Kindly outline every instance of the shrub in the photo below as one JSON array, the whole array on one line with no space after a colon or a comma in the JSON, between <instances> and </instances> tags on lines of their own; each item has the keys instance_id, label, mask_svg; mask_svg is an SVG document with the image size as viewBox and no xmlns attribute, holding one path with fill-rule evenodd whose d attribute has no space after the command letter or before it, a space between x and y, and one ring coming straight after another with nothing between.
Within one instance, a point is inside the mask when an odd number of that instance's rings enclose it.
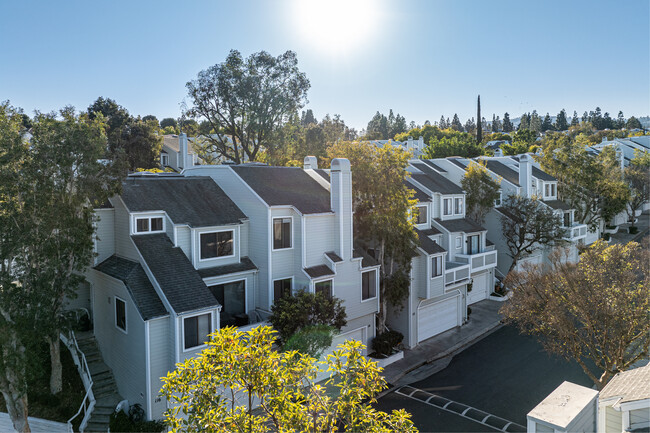
<instances>
[{"instance_id":1,"label":"shrub","mask_svg":"<svg viewBox=\"0 0 650 433\"><path fill-rule=\"evenodd\" d=\"M610 238L610 234L609 233L605 233L603 234L603 238L605 241L609 241Z\"/></svg>"},{"instance_id":2,"label":"shrub","mask_svg":"<svg viewBox=\"0 0 650 433\"><path fill-rule=\"evenodd\" d=\"M378 354L389 356L393 353L393 349L401 343L403 339L403 334L397 331L390 330L379 335L373 339L372 345L372 349Z\"/></svg>"},{"instance_id":3,"label":"shrub","mask_svg":"<svg viewBox=\"0 0 650 433\"><path fill-rule=\"evenodd\" d=\"M331 347L333 336L339 332L334 328L328 325L318 324L319 325L308 326L298 331L288 339L281 349L285 351L295 350L318 359L322 354L325 348Z\"/></svg>"},{"instance_id":4,"label":"shrub","mask_svg":"<svg viewBox=\"0 0 650 433\"><path fill-rule=\"evenodd\" d=\"M634 234L638 233L638 227L629 227L629 232L630 234Z\"/></svg>"},{"instance_id":5,"label":"shrub","mask_svg":"<svg viewBox=\"0 0 650 433\"><path fill-rule=\"evenodd\" d=\"M109 423L109 430L116 433L125 432L159 433L166 430L165 424L161 421L144 421L144 412L139 405L133 405L129 411L129 416L122 411L115 412L110 416Z\"/></svg>"}]
</instances>

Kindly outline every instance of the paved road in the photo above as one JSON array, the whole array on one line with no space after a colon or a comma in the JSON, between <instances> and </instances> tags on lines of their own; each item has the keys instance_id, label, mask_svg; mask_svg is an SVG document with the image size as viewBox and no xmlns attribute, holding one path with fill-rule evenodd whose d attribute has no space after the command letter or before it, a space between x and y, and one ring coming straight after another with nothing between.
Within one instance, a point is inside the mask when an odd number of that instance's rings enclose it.
<instances>
[{"instance_id":1,"label":"paved road","mask_svg":"<svg viewBox=\"0 0 650 433\"><path fill-rule=\"evenodd\" d=\"M486 412L521 425L526 425L526 414L565 380L591 387L593 383L576 363L548 355L534 338L520 335L515 327L506 326L482 340L455 357L447 368L423 380L413 383L413 387ZM497 431L491 428L393 392L380 399L377 407L382 410L404 408L411 412L417 427L422 431Z\"/></svg>"}]
</instances>

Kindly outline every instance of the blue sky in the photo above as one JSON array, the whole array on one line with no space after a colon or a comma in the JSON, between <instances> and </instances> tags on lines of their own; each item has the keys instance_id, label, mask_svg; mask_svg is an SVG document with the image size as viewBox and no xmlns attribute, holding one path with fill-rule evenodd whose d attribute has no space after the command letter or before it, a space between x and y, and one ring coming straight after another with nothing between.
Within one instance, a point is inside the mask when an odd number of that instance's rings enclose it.
<instances>
[{"instance_id":1,"label":"blue sky","mask_svg":"<svg viewBox=\"0 0 650 433\"><path fill-rule=\"evenodd\" d=\"M606 1L507 1L501 0L395 1L385 0L273 1L249 0L229 1L18 1L0 0L0 100L7 100L31 114L33 110L50 111L69 104L85 110L98 96L110 97L136 115L154 114L159 118L180 116L180 103L187 98L185 84L201 70L224 60L230 49L239 49L245 56L263 49L275 55L290 49L297 52L300 68L310 78L309 105L319 119L327 113L339 113L348 125L361 129L377 110L386 113L391 109L418 123L458 113L462 121L476 114L476 95L481 94L483 116L508 112L513 118L533 109L553 115L563 108L581 113L599 106L614 116L622 109L626 117L647 115L650 111L650 2L646 0Z\"/></svg>"}]
</instances>

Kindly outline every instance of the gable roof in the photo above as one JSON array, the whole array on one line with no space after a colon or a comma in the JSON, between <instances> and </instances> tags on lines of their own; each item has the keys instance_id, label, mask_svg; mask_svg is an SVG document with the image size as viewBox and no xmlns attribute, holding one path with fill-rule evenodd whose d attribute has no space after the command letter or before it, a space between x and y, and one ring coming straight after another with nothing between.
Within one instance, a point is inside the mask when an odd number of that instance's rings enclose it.
<instances>
[{"instance_id":1,"label":"gable roof","mask_svg":"<svg viewBox=\"0 0 650 433\"><path fill-rule=\"evenodd\" d=\"M599 398L601 401L607 399L617 397L622 398L617 404L650 398L650 363L645 366L619 373L611 379L607 385L601 390Z\"/></svg>"},{"instance_id":2,"label":"gable roof","mask_svg":"<svg viewBox=\"0 0 650 433\"><path fill-rule=\"evenodd\" d=\"M192 227L199 227L237 224L248 218L214 181L208 177L191 177L175 176L171 177L157 176L136 176L127 178L123 183L123 189L121 197L129 211L134 212L159 211L165 211L175 224L187 224Z\"/></svg>"},{"instance_id":3,"label":"gable roof","mask_svg":"<svg viewBox=\"0 0 650 433\"><path fill-rule=\"evenodd\" d=\"M123 282L133 301L140 315L144 321L154 318L168 315L168 313L142 267L139 263L113 255L94 267L94 269L119 280Z\"/></svg>"},{"instance_id":4,"label":"gable roof","mask_svg":"<svg viewBox=\"0 0 650 433\"><path fill-rule=\"evenodd\" d=\"M442 226L444 228L450 233L457 232L471 233L475 232L486 231L486 229L470 220L467 218L447 220L442 220L439 218L435 218L435 222Z\"/></svg>"},{"instance_id":5,"label":"gable roof","mask_svg":"<svg viewBox=\"0 0 650 433\"><path fill-rule=\"evenodd\" d=\"M302 214L331 213L330 193L301 168L293 167L278 167L254 165L238 165L230 167L266 202L269 206L292 205Z\"/></svg>"},{"instance_id":6,"label":"gable roof","mask_svg":"<svg viewBox=\"0 0 650 433\"><path fill-rule=\"evenodd\" d=\"M327 265L317 265L303 269L308 274L311 279L313 279L325 276L332 276L336 274L332 271Z\"/></svg>"},{"instance_id":7,"label":"gable roof","mask_svg":"<svg viewBox=\"0 0 650 433\"><path fill-rule=\"evenodd\" d=\"M137 235L131 237L136 246L172 308L177 314L219 306L218 302L201 278L181 249L173 246L165 233L161 234Z\"/></svg>"},{"instance_id":8,"label":"gable roof","mask_svg":"<svg viewBox=\"0 0 650 433\"><path fill-rule=\"evenodd\" d=\"M423 173L411 173L411 177L425 187L433 192L444 194L463 194L462 188L450 181L442 175L434 170L426 164L419 162L413 162L411 165Z\"/></svg>"},{"instance_id":9,"label":"gable roof","mask_svg":"<svg viewBox=\"0 0 650 433\"><path fill-rule=\"evenodd\" d=\"M201 278L206 278L224 275L241 272L249 271L258 270L257 266L249 258L244 256L245 257L241 257L240 262L236 263L208 268L199 269L197 271Z\"/></svg>"},{"instance_id":10,"label":"gable roof","mask_svg":"<svg viewBox=\"0 0 650 433\"><path fill-rule=\"evenodd\" d=\"M487 169L500 176L509 182L519 187L519 174L515 171L507 166L496 160L485 159Z\"/></svg>"},{"instance_id":11,"label":"gable roof","mask_svg":"<svg viewBox=\"0 0 650 433\"><path fill-rule=\"evenodd\" d=\"M323 169L315 169L316 173L318 174L324 179L328 182L330 182L330 173Z\"/></svg>"},{"instance_id":12,"label":"gable roof","mask_svg":"<svg viewBox=\"0 0 650 433\"><path fill-rule=\"evenodd\" d=\"M468 167L458 158L456 158L448 157L447 160L460 168L464 170Z\"/></svg>"},{"instance_id":13,"label":"gable roof","mask_svg":"<svg viewBox=\"0 0 650 433\"><path fill-rule=\"evenodd\" d=\"M419 161L421 161L428 165L435 170L442 173L447 173L447 170L444 169L434 163L430 160L426 159L423 159Z\"/></svg>"},{"instance_id":14,"label":"gable roof","mask_svg":"<svg viewBox=\"0 0 650 433\"><path fill-rule=\"evenodd\" d=\"M571 206L560 200L551 200L547 201L543 201L541 202L556 210L571 210L572 208Z\"/></svg>"},{"instance_id":15,"label":"gable roof","mask_svg":"<svg viewBox=\"0 0 650 433\"><path fill-rule=\"evenodd\" d=\"M412 183L405 180L404 182L407 187L415 191L415 193L413 197L415 199L419 202L431 202L432 200L431 196L418 187Z\"/></svg>"},{"instance_id":16,"label":"gable roof","mask_svg":"<svg viewBox=\"0 0 650 433\"><path fill-rule=\"evenodd\" d=\"M418 237L419 243L419 247L423 249L428 255L443 253L445 252L445 249L429 238L425 232L417 229L414 229Z\"/></svg>"},{"instance_id":17,"label":"gable roof","mask_svg":"<svg viewBox=\"0 0 650 433\"><path fill-rule=\"evenodd\" d=\"M558 180L549 174L534 166L532 166L532 175L536 178L545 181L553 182Z\"/></svg>"}]
</instances>

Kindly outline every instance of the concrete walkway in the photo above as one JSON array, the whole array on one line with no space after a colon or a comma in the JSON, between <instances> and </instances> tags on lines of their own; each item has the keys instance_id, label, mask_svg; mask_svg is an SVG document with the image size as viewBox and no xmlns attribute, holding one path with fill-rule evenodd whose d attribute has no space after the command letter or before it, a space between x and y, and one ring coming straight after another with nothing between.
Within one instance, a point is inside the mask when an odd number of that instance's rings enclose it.
<instances>
[{"instance_id":1,"label":"concrete walkway","mask_svg":"<svg viewBox=\"0 0 650 433\"><path fill-rule=\"evenodd\" d=\"M484 300L471 305L472 311L469 322L465 325L450 330L424 341L414 348L405 350L403 359L387 366L383 371L383 376L392 387L405 385L420 380L445 368L450 362L452 357L474 343L483 338L502 326L501 317L498 312L503 303L491 300ZM391 391L387 390L382 395Z\"/></svg>"},{"instance_id":2,"label":"concrete walkway","mask_svg":"<svg viewBox=\"0 0 650 433\"><path fill-rule=\"evenodd\" d=\"M611 235L612 243L627 243L631 241L640 242L642 238L648 235L650 231L650 211L645 211L638 217L638 221L635 225L638 229L638 233L634 234L629 234L628 229L631 225L629 223L621 224L617 233Z\"/></svg>"}]
</instances>

